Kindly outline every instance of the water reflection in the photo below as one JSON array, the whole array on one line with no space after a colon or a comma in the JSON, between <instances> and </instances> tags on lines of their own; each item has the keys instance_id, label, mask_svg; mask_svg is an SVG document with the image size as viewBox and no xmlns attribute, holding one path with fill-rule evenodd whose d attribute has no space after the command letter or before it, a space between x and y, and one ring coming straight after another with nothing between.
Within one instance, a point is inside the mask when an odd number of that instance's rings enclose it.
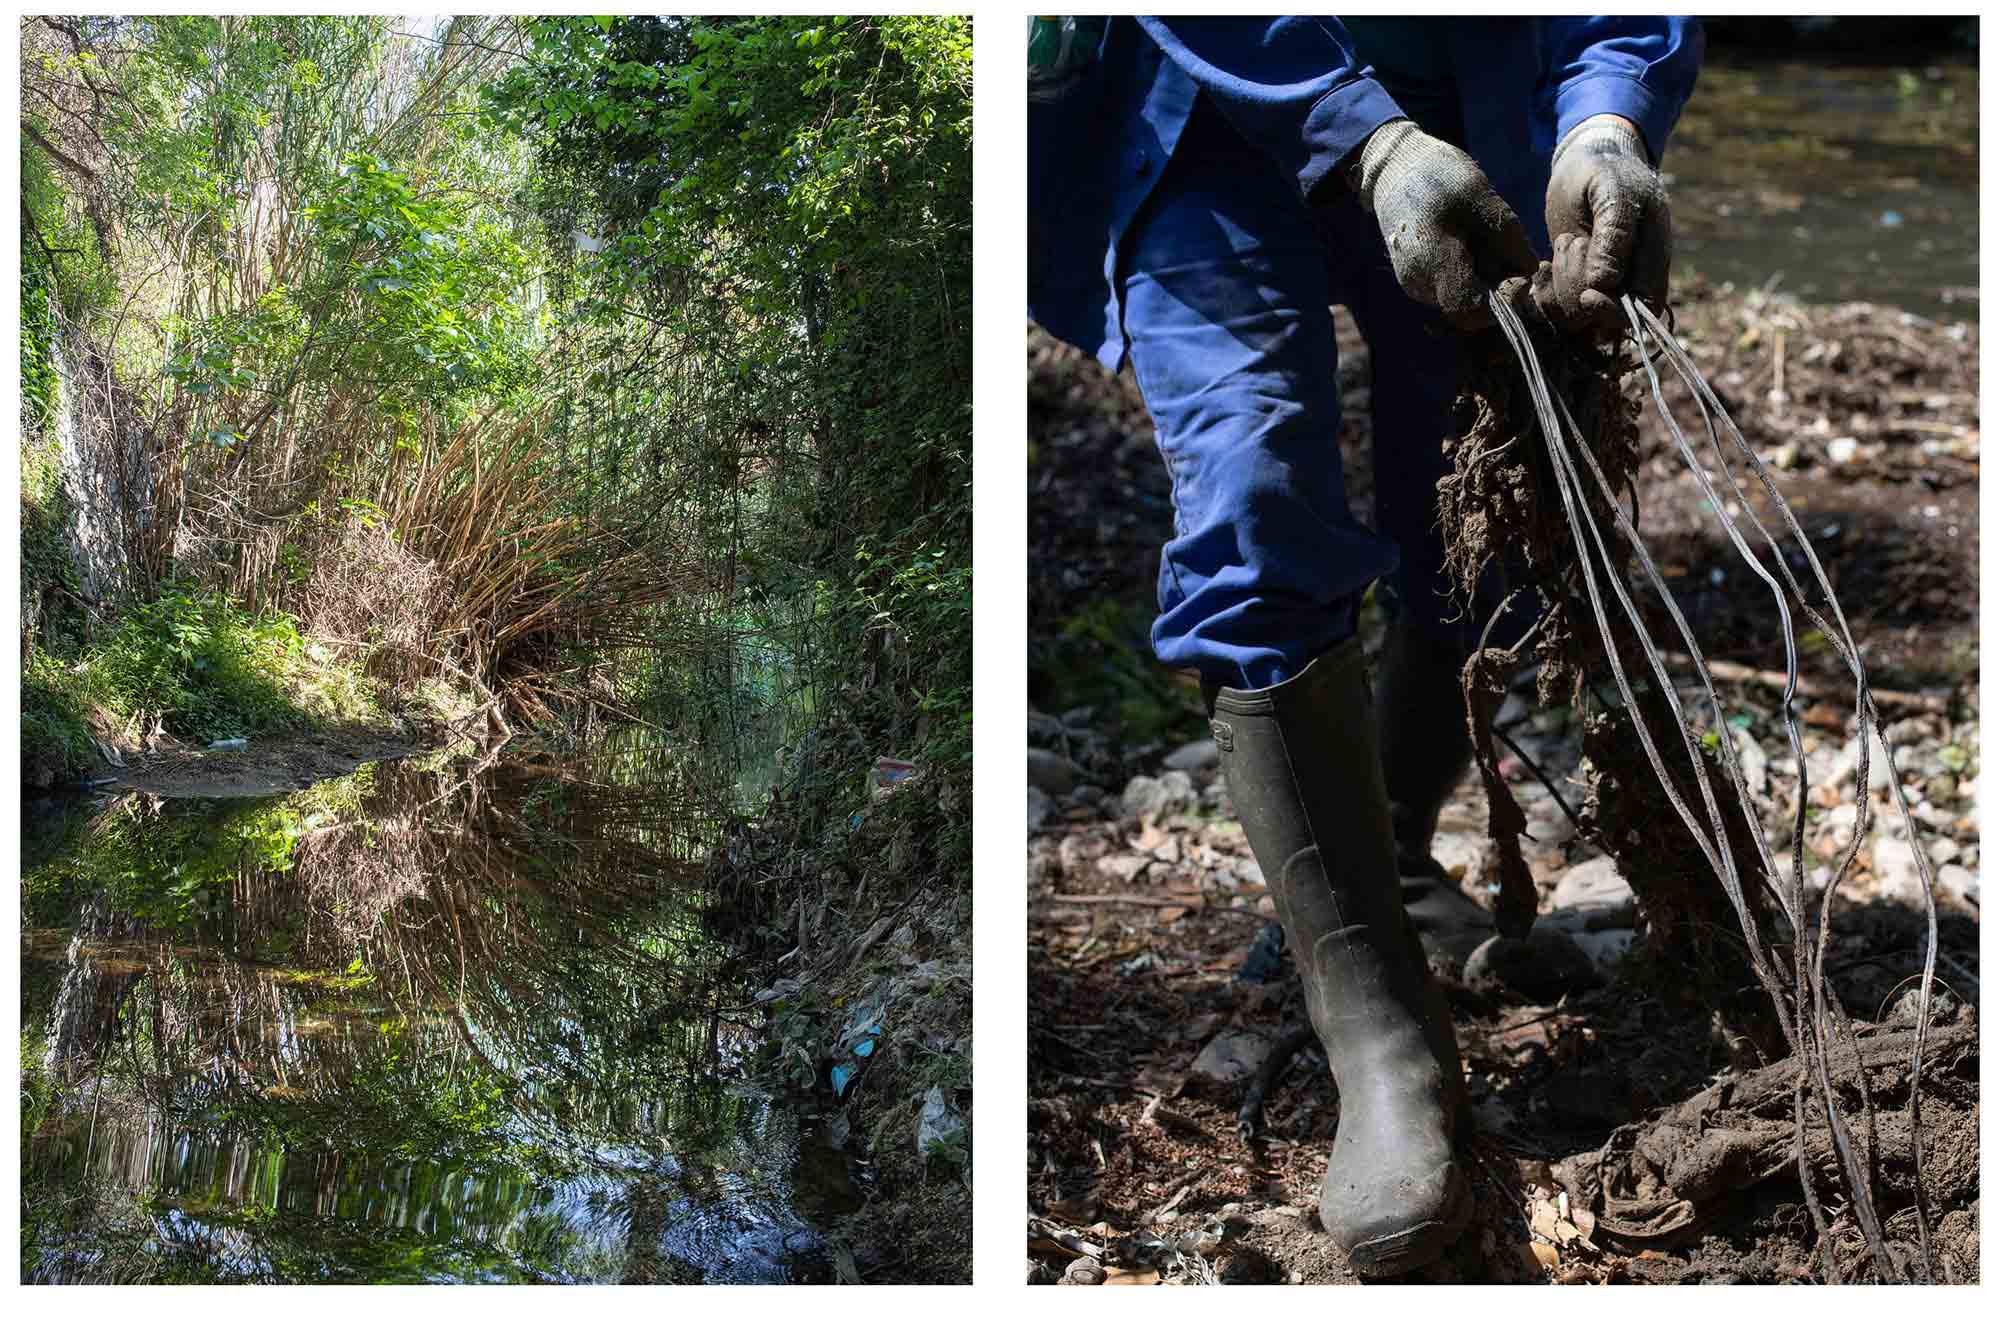
<instances>
[{"instance_id":1,"label":"water reflection","mask_svg":"<svg viewBox=\"0 0 2000 1330\"><path fill-rule=\"evenodd\" d=\"M676 784L604 785L548 760L459 761L381 766L282 800L160 802L137 796L34 820L23 885L23 1279L31 1281L803 1281L831 1275L818 1227L858 1201L845 1161L787 1106L743 1091L735 1069L750 1033L730 1024L731 964L698 868L717 827Z\"/></svg>"}]
</instances>

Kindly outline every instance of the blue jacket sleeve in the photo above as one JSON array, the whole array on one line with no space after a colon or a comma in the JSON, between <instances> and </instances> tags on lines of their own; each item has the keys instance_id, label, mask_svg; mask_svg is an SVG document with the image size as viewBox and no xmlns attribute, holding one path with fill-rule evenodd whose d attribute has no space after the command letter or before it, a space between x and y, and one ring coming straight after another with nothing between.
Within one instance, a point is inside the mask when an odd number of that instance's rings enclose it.
<instances>
[{"instance_id":1,"label":"blue jacket sleeve","mask_svg":"<svg viewBox=\"0 0 2000 1330\"><path fill-rule=\"evenodd\" d=\"M1357 56L1352 40L1338 19L1298 17L1262 18L1139 17L1138 22L1169 59L1214 101L1248 143L1271 157L1297 184L1302 197L1309 197L1377 127L1404 114Z\"/></svg>"},{"instance_id":2,"label":"blue jacket sleeve","mask_svg":"<svg viewBox=\"0 0 2000 1330\"><path fill-rule=\"evenodd\" d=\"M1604 113L1619 114L1637 125L1656 165L1680 113L1693 91L1705 43L1699 18L1626 16L1551 18L1546 20L1544 66L1555 86L1556 141L1589 116Z\"/></svg>"}]
</instances>

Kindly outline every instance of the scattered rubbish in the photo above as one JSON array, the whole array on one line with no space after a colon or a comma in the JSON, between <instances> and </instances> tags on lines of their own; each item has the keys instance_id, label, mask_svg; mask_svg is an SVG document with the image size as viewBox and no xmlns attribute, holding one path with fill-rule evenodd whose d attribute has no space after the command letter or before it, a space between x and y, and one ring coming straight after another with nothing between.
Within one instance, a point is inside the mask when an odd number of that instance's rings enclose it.
<instances>
[{"instance_id":1,"label":"scattered rubbish","mask_svg":"<svg viewBox=\"0 0 2000 1330\"><path fill-rule=\"evenodd\" d=\"M881 1008L879 1001L869 1001L858 1005L848 1023L836 1040L837 1061L830 1073L831 1088L837 1097L844 1097L850 1084L856 1080L863 1069L863 1065L874 1053L882 1033Z\"/></svg>"},{"instance_id":2,"label":"scattered rubbish","mask_svg":"<svg viewBox=\"0 0 2000 1330\"><path fill-rule=\"evenodd\" d=\"M241 738L232 738L213 742L208 745L208 751L229 752L240 752L246 750L248 745L247 739Z\"/></svg>"},{"instance_id":3,"label":"scattered rubbish","mask_svg":"<svg viewBox=\"0 0 2000 1330\"><path fill-rule=\"evenodd\" d=\"M904 759L881 756L874 761L870 776L870 801L878 801L895 793L900 785L914 777L918 769L914 762Z\"/></svg>"},{"instance_id":4,"label":"scattered rubbish","mask_svg":"<svg viewBox=\"0 0 2000 1330\"><path fill-rule=\"evenodd\" d=\"M932 1087L926 1094L917 1127L917 1143L919 1155L928 1159L933 1151L953 1146L956 1138L962 1138L966 1130L964 1119L948 1105L942 1087Z\"/></svg>"}]
</instances>

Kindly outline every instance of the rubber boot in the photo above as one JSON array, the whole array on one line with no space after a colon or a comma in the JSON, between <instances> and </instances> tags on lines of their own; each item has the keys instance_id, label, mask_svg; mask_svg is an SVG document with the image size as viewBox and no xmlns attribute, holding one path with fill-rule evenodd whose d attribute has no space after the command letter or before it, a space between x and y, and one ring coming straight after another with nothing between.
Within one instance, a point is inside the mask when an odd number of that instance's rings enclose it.
<instances>
[{"instance_id":1,"label":"rubber boot","mask_svg":"<svg viewBox=\"0 0 2000 1330\"><path fill-rule=\"evenodd\" d=\"M1460 673L1465 655L1447 644L1425 640L1392 624L1383 642L1375 697L1384 775L1405 909L1420 934L1433 969L1456 981L1470 953L1493 932L1492 915L1464 895L1431 853L1442 807L1471 765L1472 749Z\"/></svg>"},{"instance_id":2,"label":"rubber boot","mask_svg":"<svg viewBox=\"0 0 2000 1330\"><path fill-rule=\"evenodd\" d=\"M1365 666L1359 642L1351 639L1279 686L1262 690L1217 689L1211 698L1211 724L1234 805L1271 890L1305 989L1310 1020L1328 1055L1340 1096L1340 1119L1321 1194L1321 1220L1358 1275L1396 1275L1437 1258L1462 1229L1471 1210L1470 1187L1452 1149L1455 1132L1465 1120L1463 1082L1449 1011L1426 968L1421 947L1404 913Z\"/></svg>"}]
</instances>

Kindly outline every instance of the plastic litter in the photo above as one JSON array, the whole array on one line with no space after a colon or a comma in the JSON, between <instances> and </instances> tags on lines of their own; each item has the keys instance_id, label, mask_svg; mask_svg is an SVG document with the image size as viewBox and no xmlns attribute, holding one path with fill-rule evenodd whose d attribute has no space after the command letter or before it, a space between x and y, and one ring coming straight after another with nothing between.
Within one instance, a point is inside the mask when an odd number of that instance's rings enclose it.
<instances>
[{"instance_id":1,"label":"plastic litter","mask_svg":"<svg viewBox=\"0 0 2000 1330\"><path fill-rule=\"evenodd\" d=\"M951 1142L952 1138L966 1131L964 1119L947 1104L942 1088L932 1087L926 1095L917 1128L917 1143L920 1156L928 1158L932 1151Z\"/></svg>"},{"instance_id":2,"label":"plastic litter","mask_svg":"<svg viewBox=\"0 0 2000 1330\"><path fill-rule=\"evenodd\" d=\"M248 745L247 739L241 738L232 738L213 742L207 746L209 751L238 752L246 750Z\"/></svg>"}]
</instances>

